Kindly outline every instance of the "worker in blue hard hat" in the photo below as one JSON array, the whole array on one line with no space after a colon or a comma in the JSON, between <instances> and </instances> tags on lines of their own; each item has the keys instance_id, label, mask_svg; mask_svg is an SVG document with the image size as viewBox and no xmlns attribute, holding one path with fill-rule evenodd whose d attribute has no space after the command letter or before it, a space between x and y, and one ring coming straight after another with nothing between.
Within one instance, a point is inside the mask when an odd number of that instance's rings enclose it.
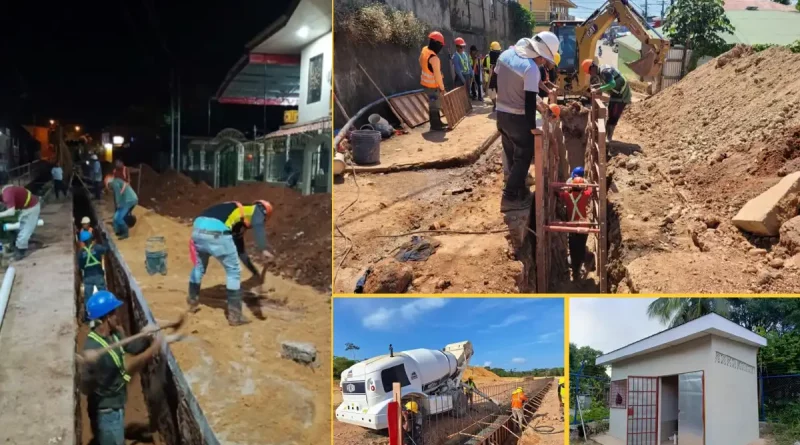
<instances>
[{"instance_id":1,"label":"worker in blue hard hat","mask_svg":"<svg viewBox=\"0 0 800 445\"><path fill-rule=\"evenodd\" d=\"M157 326L147 325L143 331L155 334L155 338L149 336L134 341L122 347L112 349L102 355L82 373L82 386L87 396L87 406L92 432L97 445L125 445L124 431L124 410L127 398L127 386L132 374L139 370L157 354L163 342L162 334L156 334ZM124 304L110 292L104 290L96 293L86 300L86 310L91 329L85 342L83 350L103 349L125 338L125 332L115 311Z\"/></svg>"},{"instance_id":2,"label":"worker in blue hard hat","mask_svg":"<svg viewBox=\"0 0 800 445\"><path fill-rule=\"evenodd\" d=\"M90 297L94 292L94 287L99 291L107 290L103 266L103 255L107 252L107 248L101 244L95 243L93 239L93 233L88 230L82 229L79 233L78 238L80 242L80 249L77 255L77 263L82 275L84 290L84 299Z\"/></svg>"}]
</instances>

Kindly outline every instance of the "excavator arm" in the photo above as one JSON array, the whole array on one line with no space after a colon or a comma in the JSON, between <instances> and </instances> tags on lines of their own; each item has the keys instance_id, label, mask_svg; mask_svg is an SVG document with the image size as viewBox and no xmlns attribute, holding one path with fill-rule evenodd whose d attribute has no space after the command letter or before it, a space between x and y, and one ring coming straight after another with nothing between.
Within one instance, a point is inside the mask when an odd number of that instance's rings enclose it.
<instances>
[{"instance_id":1,"label":"excavator arm","mask_svg":"<svg viewBox=\"0 0 800 445\"><path fill-rule=\"evenodd\" d=\"M595 11L589 18L576 28L576 39L578 44L579 54L578 60L593 59L598 41L615 20L628 28L631 32L641 43L640 59L626 65L638 75L644 78L656 76L661 70L670 46L669 41L659 37L654 39L647 31L646 19L630 6L627 0L609 0L607 4ZM590 79L586 73L579 72L579 90L588 91Z\"/></svg>"}]
</instances>

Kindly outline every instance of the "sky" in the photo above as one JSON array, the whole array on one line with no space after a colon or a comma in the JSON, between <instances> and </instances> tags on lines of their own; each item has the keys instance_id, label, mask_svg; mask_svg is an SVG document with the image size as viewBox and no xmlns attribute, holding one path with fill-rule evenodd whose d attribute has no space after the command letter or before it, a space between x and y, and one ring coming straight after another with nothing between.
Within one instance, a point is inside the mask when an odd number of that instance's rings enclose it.
<instances>
[{"instance_id":1,"label":"sky","mask_svg":"<svg viewBox=\"0 0 800 445\"><path fill-rule=\"evenodd\" d=\"M43 124L50 118L81 125L89 131L113 123L120 125L144 119L147 124L153 123L142 116L159 116L168 110L170 73L173 69L181 75L184 116L181 129L187 134L205 134L207 125L207 101L221 84L226 74L245 52L245 44L266 28L287 9L291 0L234 0L202 3L151 0L82 0L78 2L37 2L7 1L0 16L2 67L0 71L0 120L36 120Z\"/></svg>"},{"instance_id":2,"label":"sky","mask_svg":"<svg viewBox=\"0 0 800 445\"><path fill-rule=\"evenodd\" d=\"M569 320L569 341L580 347L589 346L597 350L607 353L625 346L641 339L665 330L667 326L654 319L649 319L646 313L647 307L656 298L570 298Z\"/></svg>"},{"instance_id":3,"label":"sky","mask_svg":"<svg viewBox=\"0 0 800 445\"><path fill-rule=\"evenodd\" d=\"M389 343L397 351L420 348L441 349L448 344L468 340L472 342L475 353L471 361L471 366L487 366L521 370L564 367L564 301L559 298L524 299L518 298L498 298L484 299L462 298L387 299L379 298L336 298L334 302L334 355L352 358L352 351L345 351L345 343L351 342L359 346L356 357L360 360L388 353Z\"/></svg>"}]
</instances>

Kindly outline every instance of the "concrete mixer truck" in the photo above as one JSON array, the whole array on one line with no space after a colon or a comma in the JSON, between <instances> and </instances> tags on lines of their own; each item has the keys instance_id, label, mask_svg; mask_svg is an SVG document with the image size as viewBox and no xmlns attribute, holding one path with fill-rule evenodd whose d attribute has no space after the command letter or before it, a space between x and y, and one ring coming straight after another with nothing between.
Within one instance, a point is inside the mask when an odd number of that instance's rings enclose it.
<instances>
[{"instance_id":1,"label":"concrete mixer truck","mask_svg":"<svg viewBox=\"0 0 800 445\"><path fill-rule=\"evenodd\" d=\"M400 382L402 397L410 396L415 397L424 416L448 412L459 417L467 413L467 400L462 388L462 377L474 353L470 341L448 344L443 350L423 349L416 349L375 357L358 363L342 372L340 385L344 401L336 410L336 417L338 421L376 430L388 429L387 417L389 403L393 400L393 383Z\"/></svg>"}]
</instances>

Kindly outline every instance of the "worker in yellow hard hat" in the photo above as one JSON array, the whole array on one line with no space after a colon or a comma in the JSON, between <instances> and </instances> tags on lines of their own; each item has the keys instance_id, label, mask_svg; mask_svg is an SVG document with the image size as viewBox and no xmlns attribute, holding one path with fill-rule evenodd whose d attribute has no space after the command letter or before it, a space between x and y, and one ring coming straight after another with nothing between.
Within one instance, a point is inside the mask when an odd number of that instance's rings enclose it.
<instances>
[{"instance_id":1,"label":"worker in yellow hard hat","mask_svg":"<svg viewBox=\"0 0 800 445\"><path fill-rule=\"evenodd\" d=\"M490 53L484 58L483 62L485 89L489 98L493 104L493 110L496 110L497 92L497 78L494 70L497 63L497 60L502 52L501 46L499 42L495 41L490 44Z\"/></svg>"},{"instance_id":2,"label":"worker in yellow hard hat","mask_svg":"<svg viewBox=\"0 0 800 445\"><path fill-rule=\"evenodd\" d=\"M522 432L524 428L525 421L523 407L524 403L528 401L528 399L524 393L523 389L519 387L512 393L511 402L512 414L512 418L518 423L520 430L518 431Z\"/></svg>"},{"instance_id":3,"label":"worker in yellow hard hat","mask_svg":"<svg viewBox=\"0 0 800 445\"><path fill-rule=\"evenodd\" d=\"M564 407L565 385L565 380L564 376L559 378L558 395L560 406L561 420L563 420L564 414Z\"/></svg>"},{"instance_id":4,"label":"worker in yellow hard hat","mask_svg":"<svg viewBox=\"0 0 800 445\"><path fill-rule=\"evenodd\" d=\"M540 67L540 71L539 96L543 98L547 98L551 91L555 91L556 87L555 82L557 78L557 68L560 63L561 57L560 53L556 52L553 58L553 63L547 62L546 64Z\"/></svg>"},{"instance_id":5,"label":"worker in yellow hard hat","mask_svg":"<svg viewBox=\"0 0 800 445\"><path fill-rule=\"evenodd\" d=\"M591 59L585 59L581 64L581 71L589 76L590 80L596 78L600 78L600 83L591 85L591 93L608 93L610 96L608 108L608 119L606 125L606 137L609 144L613 139L614 130L626 106L632 102L632 94L629 83L627 81L616 68L606 65L599 66Z\"/></svg>"},{"instance_id":6,"label":"worker in yellow hard hat","mask_svg":"<svg viewBox=\"0 0 800 445\"><path fill-rule=\"evenodd\" d=\"M422 433L421 417L420 415L418 403L412 400L406 403L403 408L402 415L403 419L402 423L403 439L403 445L416 445L421 443Z\"/></svg>"}]
</instances>

